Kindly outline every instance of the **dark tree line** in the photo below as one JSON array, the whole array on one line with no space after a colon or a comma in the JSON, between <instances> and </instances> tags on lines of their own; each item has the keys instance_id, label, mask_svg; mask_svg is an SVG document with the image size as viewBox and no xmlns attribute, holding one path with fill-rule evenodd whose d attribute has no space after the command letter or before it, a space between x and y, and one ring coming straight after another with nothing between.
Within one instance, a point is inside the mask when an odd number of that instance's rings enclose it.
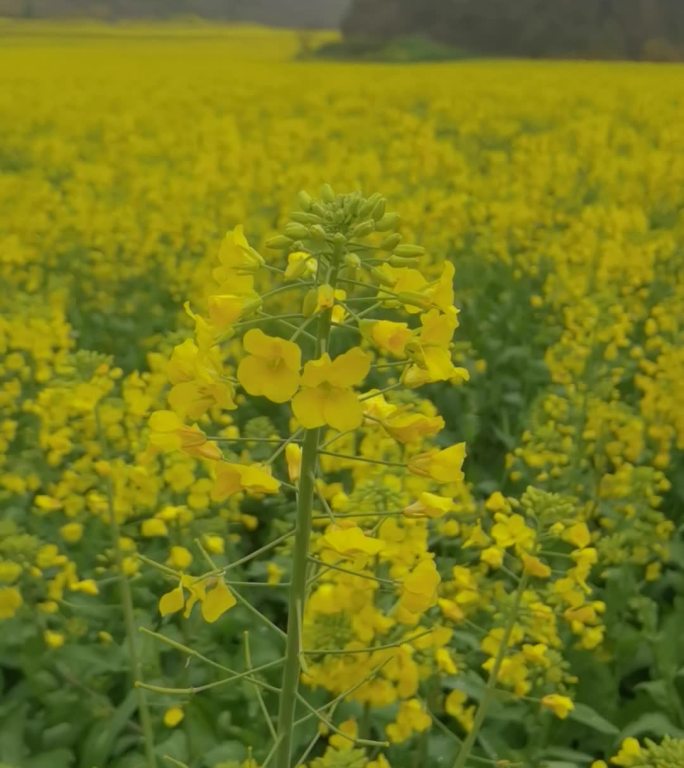
<instances>
[{"instance_id":1,"label":"dark tree line","mask_svg":"<svg viewBox=\"0 0 684 768\"><path fill-rule=\"evenodd\" d=\"M345 10L349 5L349 0L0 0L0 16L31 18L96 18L108 20L147 18L151 19L190 16L219 20L250 21L281 26L302 27L334 27L338 25Z\"/></svg>"},{"instance_id":2,"label":"dark tree line","mask_svg":"<svg viewBox=\"0 0 684 768\"><path fill-rule=\"evenodd\" d=\"M399 37L420 34L440 42L472 52L504 56L621 58L634 59L684 59L684 0L354 0L342 25L346 39L380 42Z\"/></svg>"}]
</instances>

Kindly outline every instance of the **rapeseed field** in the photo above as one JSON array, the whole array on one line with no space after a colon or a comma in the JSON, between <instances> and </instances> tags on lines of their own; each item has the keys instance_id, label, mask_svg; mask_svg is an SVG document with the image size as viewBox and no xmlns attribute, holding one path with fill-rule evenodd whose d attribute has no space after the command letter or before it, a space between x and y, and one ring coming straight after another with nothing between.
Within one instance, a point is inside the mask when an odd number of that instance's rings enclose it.
<instances>
[{"instance_id":1,"label":"rapeseed field","mask_svg":"<svg viewBox=\"0 0 684 768\"><path fill-rule=\"evenodd\" d=\"M297 55L331 35L193 23L119 26L1 22L0 41L0 764L5 768L129 768L171 765L198 768L411 768L421 766L520 768L684 767L684 571L684 68L678 65L474 60L433 64L330 63Z\"/></svg>"}]
</instances>

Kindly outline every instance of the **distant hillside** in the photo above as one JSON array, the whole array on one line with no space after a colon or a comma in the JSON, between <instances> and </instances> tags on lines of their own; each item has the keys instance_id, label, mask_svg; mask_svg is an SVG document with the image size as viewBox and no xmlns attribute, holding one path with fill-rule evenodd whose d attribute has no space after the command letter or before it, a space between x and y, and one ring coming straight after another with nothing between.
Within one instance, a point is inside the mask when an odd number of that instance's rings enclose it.
<instances>
[{"instance_id":1,"label":"distant hillside","mask_svg":"<svg viewBox=\"0 0 684 768\"><path fill-rule=\"evenodd\" d=\"M382 44L394 39L422 35L443 44L475 53L509 56L645 59L684 59L684 0L352 0L350 9L342 25L346 40Z\"/></svg>"},{"instance_id":2,"label":"distant hillside","mask_svg":"<svg viewBox=\"0 0 684 768\"><path fill-rule=\"evenodd\" d=\"M64 18L85 17L111 20L145 18L169 18L181 16L194 16L218 20L249 21L277 26L324 28L338 28L351 0L0 0L0 16L32 18Z\"/></svg>"}]
</instances>

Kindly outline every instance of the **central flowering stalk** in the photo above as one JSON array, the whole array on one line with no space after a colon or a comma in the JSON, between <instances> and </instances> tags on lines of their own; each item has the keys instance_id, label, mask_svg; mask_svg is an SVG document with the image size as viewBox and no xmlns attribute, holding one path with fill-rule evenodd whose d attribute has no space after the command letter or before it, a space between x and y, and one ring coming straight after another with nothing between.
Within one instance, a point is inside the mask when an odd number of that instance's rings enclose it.
<instances>
[{"instance_id":1,"label":"central flowering stalk","mask_svg":"<svg viewBox=\"0 0 684 768\"><path fill-rule=\"evenodd\" d=\"M322 363L329 368L333 367L327 352L331 331L332 305L322 313L319 319L315 347L316 359L306 363L302 383L310 383L309 394L305 388L295 396L292 404L293 410L302 425L307 427L302 447L297 496L296 532L293 548L293 562L288 601L287 638L278 712L275 763L278 768L290 768L294 722L301 669L300 654L302 650L302 627L304 612L316 473L321 427L331 418L336 421L336 408L345 404L338 398L332 398L323 392L319 396L315 394L322 379L313 373ZM338 272L342 249L338 244L334 251L334 258L330 268L332 289Z\"/></svg>"},{"instance_id":2,"label":"central flowering stalk","mask_svg":"<svg viewBox=\"0 0 684 768\"><path fill-rule=\"evenodd\" d=\"M296 724L314 716L345 745L378 747L388 744L336 728L326 707L315 709L305 698L299 684L335 648L305 647L320 614L332 619L344 601L330 610L331 595L354 595L365 604L364 613L345 619L351 644L362 641L353 658L362 662L379 648L397 648L397 657L422 650L402 642L424 636L411 630L437 602L441 576L427 547L427 522L450 513L463 478L464 444L433 444L445 421L425 411L411 390L438 381L460 384L468 374L452 362L452 337L458 322L453 293L453 264L420 264L424 249L401 242L398 215L386 212L382 196L336 195L326 185L318 202L301 193L301 210L294 212L283 233L266 244L282 254L269 264L249 244L240 226L225 236L212 277L216 285L206 301L205 315L185 307L195 326L194 336L175 347L168 364L170 410L156 412L150 420L152 446L159 451L180 451L209 462L212 501L238 506L243 498L270 499L264 508L289 507L288 494L296 493L295 529L235 562L215 562L205 547L201 551L211 570L196 578L182 571L192 558L161 567L174 585L158 604L162 615L190 614L197 604L204 619L212 624L239 602L284 639L284 655L271 663L283 666L275 724L264 701L260 702L275 741L265 759L277 768L290 768L297 760ZM285 632L239 593L245 582L225 580L230 570L281 544L292 535ZM290 415L290 435L256 438L279 445L255 461L250 436L224 432L209 437L199 425L232 421L223 412L239 409L246 400L238 388L254 399L264 398ZM427 728L431 721L411 689L396 682L398 665L385 662L354 676L353 688L338 691L338 701L359 692L382 670L387 685L401 696L397 722L386 730L387 738L399 742ZM366 501L375 520L339 512L331 494L340 461L350 494ZM418 534L403 553L391 541L404 536L395 516ZM384 618L374 599L389 591L394 593L394 606ZM370 437L377 447L387 444L388 452L369 455L360 447ZM435 636L444 662L449 631ZM379 465L391 468L390 479L371 477ZM259 290L266 272L273 278L267 291ZM233 446L244 440L245 451L238 455ZM230 444L230 455L224 455L221 444ZM324 532L313 531L314 517Z\"/></svg>"}]
</instances>

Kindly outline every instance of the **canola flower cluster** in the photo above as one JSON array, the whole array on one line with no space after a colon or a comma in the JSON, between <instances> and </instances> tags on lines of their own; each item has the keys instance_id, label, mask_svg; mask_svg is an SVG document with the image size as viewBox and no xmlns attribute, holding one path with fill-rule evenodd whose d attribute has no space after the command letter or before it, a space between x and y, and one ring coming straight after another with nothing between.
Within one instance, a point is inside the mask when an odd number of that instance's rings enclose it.
<instances>
[{"instance_id":1,"label":"canola flower cluster","mask_svg":"<svg viewBox=\"0 0 684 768\"><path fill-rule=\"evenodd\" d=\"M300 694L309 704L325 691L330 706L314 715L299 698L300 732L320 720L310 764L383 767L408 745L419 750L438 732L462 755L474 746L486 714L508 706L572 717L577 653L606 664L621 626L607 620L606 585L627 571L646 586L660 584L676 520L674 481L684 445L681 247L684 139L676 101L678 69L580 64L383 68L366 80L344 67L289 61L297 41L291 34L251 30L155 40L125 30L92 43L83 29L56 38L37 27L11 30L17 44L2 51L0 201L5 212L0 238L0 387L0 615L3 652L15 655L27 641L57 663L71 647L115 648L160 610L166 625L152 662L133 645L131 674L151 687L171 685L163 660L190 646L215 662L222 656L217 635L191 642L183 617L228 627L242 613L284 644L284 597L293 582L294 534L307 434L318 434L304 598L289 611L299 636ZM315 188L328 178L340 189L382 190L403 215L388 213L380 196L302 197L299 211L289 214L297 188ZM276 728L280 666L273 655L247 682L260 687L270 727ZM165 694L154 726L181 731L194 706L191 696ZM611 764L658 765L659 753L628 741ZM179 674L176 686L213 686L215 678L195 670L190 683ZM226 62L250 67L249 84L225 69ZM633 600L618 608L632 623L641 619ZM177 54L190 44L193 54L180 69ZM123 576L131 594L120 602L117 587ZM131 55L124 61L115 51L123 39Z\"/></svg>"},{"instance_id":2,"label":"canola flower cluster","mask_svg":"<svg viewBox=\"0 0 684 768\"><path fill-rule=\"evenodd\" d=\"M286 692L293 658L306 684L373 709L396 706L396 719L384 728L388 742L401 742L432 727L432 717L421 695L421 682L457 675L467 645L459 645L456 630L473 618L490 626L480 643L490 694L498 685L519 698L535 693L540 704L564 719L574 707L564 689L575 680L564 668L560 623L569 626L586 649L596 648L602 637L600 616L606 606L592 597L587 580L597 556L587 524L575 520L573 505L555 495L530 489L518 503L496 492L479 509L463 481L464 443L438 446L444 420L417 391L422 385L446 382L455 387L469 378L467 370L452 363L451 342L459 321L453 294L454 265L445 261L432 281L417 267L422 248L403 244L395 229L399 220L380 196L336 195L326 186L319 202L301 193L302 208L268 245L285 251L285 259L266 260L248 243L241 226L228 233L219 251L205 316L185 307L195 323L194 337L174 347L167 368L170 410L155 411L150 418L151 444L163 450L180 450L210 464L213 500L240 503L241 498L287 495L288 487L298 492L292 561L286 656L281 695L287 700L298 688ZM237 440L207 433L199 424L209 413L238 410L238 391L288 407L289 432L271 440L277 446L266 462L236 461L222 454L221 444ZM159 600L162 615L191 610L199 601L203 617L211 623L238 603L220 568L209 558L210 572L191 579L182 568L176 586ZM474 733L475 706L463 690L456 686L440 705L467 732ZM443 577L430 541L442 555L464 553ZM276 285L259 295L254 286L262 271L274 272ZM391 467L393 477L377 484L378 467ZM286 294L288 311L275 314L270 305L283 302ZM279 731L273 749L276 756L286 738ZM284 335L265 333L257 324L272 327ZM352 730L350 744L363 743Z\"/></svg>"}]
</instances>

